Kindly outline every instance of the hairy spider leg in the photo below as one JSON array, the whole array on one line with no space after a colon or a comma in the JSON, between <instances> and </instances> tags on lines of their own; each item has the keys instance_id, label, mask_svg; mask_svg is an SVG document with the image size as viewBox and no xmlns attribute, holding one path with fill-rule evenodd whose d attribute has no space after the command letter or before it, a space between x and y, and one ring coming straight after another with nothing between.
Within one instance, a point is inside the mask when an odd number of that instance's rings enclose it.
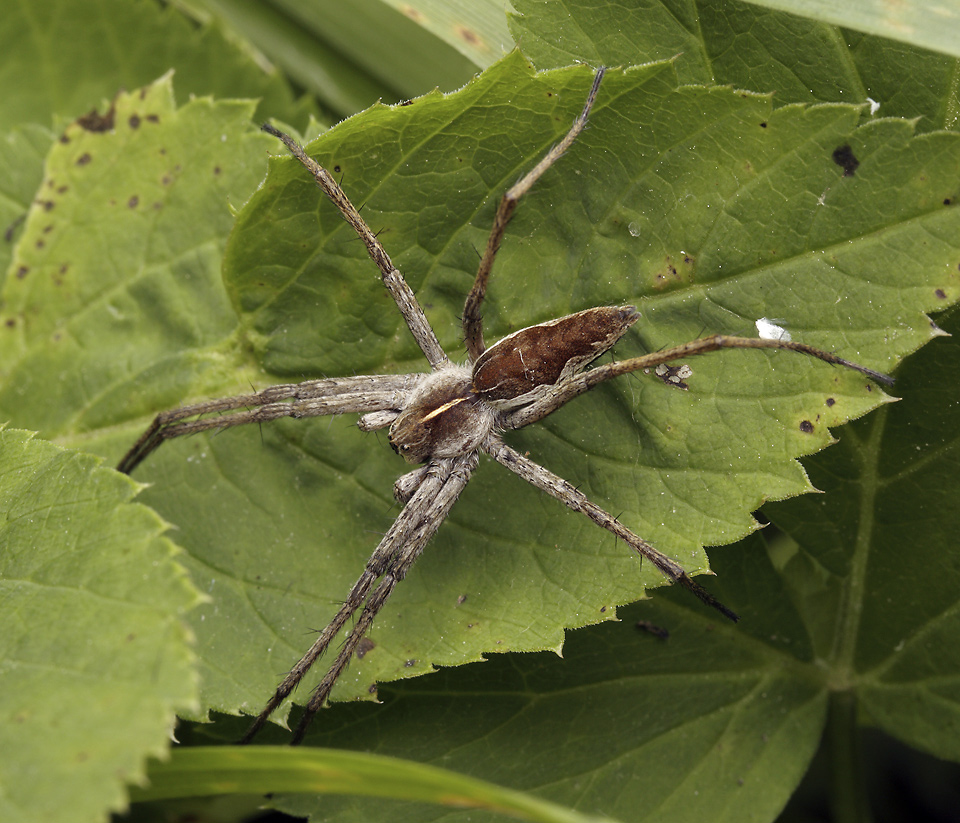
<instances>
[{"instance_id":1,"label":"hairy spider leg","mask_svg":"<svg viewBox=\"0 0 960 823\"><path fill-rule=\"evenodd\" d=\"M482 328L481 306L485 296L490 274L507 226L521 198L534 184L570 147L586 126L588 117L594 105L606 68L601 66L596 72L590 92L581 113L565 136L547 152L545 156L535 166L504 194L498 206L493 225L472 287L465 301L462 322L464 338L470 362L475 362L485 350Z\"/></svg>"}]
</instances>

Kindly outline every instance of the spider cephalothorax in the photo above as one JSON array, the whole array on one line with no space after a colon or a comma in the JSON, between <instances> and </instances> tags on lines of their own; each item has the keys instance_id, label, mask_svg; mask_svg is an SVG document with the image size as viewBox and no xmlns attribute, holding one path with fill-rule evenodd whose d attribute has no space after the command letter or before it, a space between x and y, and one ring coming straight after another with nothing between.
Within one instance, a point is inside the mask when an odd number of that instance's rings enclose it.
<instances>
[{"instance_id":1,"label":"spider cephalothorax","mask_svg":"<svg viewBox=\"0 0 960 823\"><path fill-rule=\"evenodd\" d=\"M422 374L339 377L274 386L256 393L210 401L162 413L121 461L118 469L128 473L166 439L196 432L281 418L358 413L364 432L389 427L389 444L409 462L426 464L398 479L394 493L404 507L382 539L334 617L277 688L243 740L252 738L356 613L356 623L312 695L292 741L299 742L314 714L321 708L380 609L446 517L484 453L540 489L620 538L673 582L677 582L733 620L737 616L691 579L680 565L627 528L565 480L508 446L499 434L539 421L572 399L610 378L724 348L771 348L792 350L856 370L883 383L890 378L824 351L781 337L774 339L713 335L651 354L586 369L589 364L613 346L639 318L634 306L597 307L519 330L487 348L483 340L481 310L492 266L506 227L519 200L575 140L585 125L603 78L603 68L597 72L584 109L564 138L529 172L503 196L472 288L466 299L462 321L469 366L457 366L447 357L415 296L379 241L334 179L291 138L267 125L264 129L281 139L361 238L432 371Z\"/></svg>"}]
</instances>

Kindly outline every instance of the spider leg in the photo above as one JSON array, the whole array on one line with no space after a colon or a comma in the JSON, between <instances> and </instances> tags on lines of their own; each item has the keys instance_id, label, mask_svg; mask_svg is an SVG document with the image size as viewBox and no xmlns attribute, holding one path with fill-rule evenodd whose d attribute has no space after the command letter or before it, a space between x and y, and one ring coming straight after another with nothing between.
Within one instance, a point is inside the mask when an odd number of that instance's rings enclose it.
<instances>
[{"instance_id":1,"label":"spider leg","mask_svg":"<svg viewBox=\"0 0 960 823\"><path fill-rule=\"evenodd\" d=\"M601 67L596 73L591 90L581 113L565 136L547 152L537 165L503 195L497 210L492 228L473 285L465 301L462 324L466 346L470 362L474 362L485 351L482 329L481 305L484 299L490 274L507 226L520 199L534 184L569 148L585 127L588 117L596 99L600 84L606 69Z\"/></svg>"},{"instance_id":2,"label":"spider leg","mask_svg":"<svg viewBox=\"0 0 960 823\"><path fill-rule=\"evenodd\" d=\"M656 366L660 364L727 348L756 349L784 349L812 356L825 362L854 370L882 384L893 385L893 377L865 367L826 351L799 342L776 339L739 337L718 334L696 340L660 351L638 357L606 364L575 375L555 385L551 391L532 403L504 417L501 424L503 431L521 428L544 418L574 398L603 382L624 374Z\"/></svg>"},{"instance_id":3,"label":"spider leg","mask_svg":"<svg viewBox=\"0 0 960 823\"><path fill-rule=\"evenodd\" d=\"M591 501L573 485L506 445L498 435L490 434L484 442L482 449L497 461L537 488L551 495L570 508L585 515L595 523L616 535L654 565L660 572L672 582L678 583L692 592L706 604L716 609L734 622L740 618L693 580L681 566L625 527L612 516Z\"/></svg>"},{"instance_id":4,"label":"spider leg","mask_svg":"<svg viewBox=\"0 0 960 823\"><path fill-rule=\"evenodd\" d=\"M374 606L372 614L362 623L358 622L348 637L336 660L311 698L308 713L301 722L294 742L298 742L311 718L322 705L360 640L396 583L405 573L446 516L476 465L477 460L474 454L466 457L436 461L423 476L421 484L377 546L344 603L310 648L288 673L240 742L248 744L264 725L269 717L290 694L358 609L364 607L361 618ZM392 579L394 584L374 602L386 583ZM371 596L371 590L382 575L381 584Z\"/></svg>"},{"instance_id":5,"label":"spider leg","mask_svg":"<svg viewBox=\"0 0 960 823\"><path fill-rule=\"evenodd\" d=\"M118 471L128 474L167 439L212 429L218 430L234 426L261 422L286 417L301 418L353 412L382 411L401 408L409 391L419 383L422 375L413 374L390 376L366 376L312 380L297 384L283 384L272 386L257 393L213 400L160 413L140 438L117 465ZM212 414L217 416L192 420L186 419Z\"/></svg>"},{"instance_id":6,"label":"spider leg","mask_svg":"<svg viewBox=\"0 0 960 823\"><path fill-rule=\"evenodd\" d=\"M433 461L429 466L424 485L436 477L441 485L423 509L418 506L418 525L409 535L401 548L391 559L378 586L365 603L356 624L340 650L334 662L312 694L291 740L291 746L300 743L312 719L325 703L333 687L347 665L357 646L397 585L405 576L424 548L446 518L478 464L477 451L459 457ZM414 503L413 497L407 509Z\"/></svg>"},{"instance_id":7,"label":"spider leg","mask_svg":"<svg viewBox=\"0 0 960 823\"><path fill-rule=\"evenodd\" d=\"M383 283L394 300L415 340L434 370L446 363L448 359L413 292L398 269L394 266L387 252L338 184L326 170L308 155L300 145L289 136L268 124L263 124L262 130L280 139L297 160L311 173L317 185L337 208L365 245L371 258L380 270Z\"/></svg>"}]
</instances>

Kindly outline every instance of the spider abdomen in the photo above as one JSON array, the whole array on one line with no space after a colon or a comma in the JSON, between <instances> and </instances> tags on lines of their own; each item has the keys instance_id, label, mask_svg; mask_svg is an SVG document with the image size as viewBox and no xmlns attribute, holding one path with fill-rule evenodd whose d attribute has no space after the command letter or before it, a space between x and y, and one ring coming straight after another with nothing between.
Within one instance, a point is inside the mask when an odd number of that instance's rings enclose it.
<instances>
[{"instance_id":1,"label":"spider abdomen","mask_svg":"<svg viewBox=\"0 0 960 823\"><path fill-rule=\"evenodd\" d=\"M578 372L597 357L610 349L640 316L634 306L609 306L589 309L517 331L503 338L481 354L474 364L472 380L474 389L482 399L502 411L514 409L532 402L554 385Z\"/></svg>"},{"instance_id":2,"label":"spider abdomen","mask_svg":"<svg viewBox=\"0 0 960 823\"><path fill-rule=\"evenodd\" d=\"M421 463L434 458L446 458L460 456L478 448L481 442L494 427L496 416L495 410L482 401L473 388L470 369L458 366L449 366L427 376L411 396L406 407L390 426L389 440L392 447L410 463Z\"/></svg>"}]
</instances>

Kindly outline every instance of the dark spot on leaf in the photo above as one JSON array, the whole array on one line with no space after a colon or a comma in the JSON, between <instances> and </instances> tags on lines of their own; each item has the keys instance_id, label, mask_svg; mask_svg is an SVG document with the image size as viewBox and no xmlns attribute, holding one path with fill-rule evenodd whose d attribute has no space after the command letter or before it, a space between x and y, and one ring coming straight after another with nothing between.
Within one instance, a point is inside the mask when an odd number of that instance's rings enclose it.
<instances>
[{"instance_id":1,"label":"dark spot on leaf","mask_svg":"<svg viewBox=\"0 0 960 823\"><path fill-rule=\"evenodd\" d=\"M138 129L141 123L141 120L139 116L135 114L130 116L128 121L130 128L135 130Z\"/></svg>"},{"instance_id":2,"label":"dark spot on leaf","mask_svg":"<svg viewBox=\"0 0 960 823\"><path fill-rule=\"evenodd\" d=\"M425 18L421 11L407 4L402 4L399 8L402 14L417 22L422 22Z\"/></svg>"},{"instance_id":3,"label":"dark spot on leaf","mask_svg":"<svg viewBox=\"0 0 960 823\"><path fill-rule=\"evenodd\" d=\"M4 233L4 238L8 243L12 242L14 234L17 228L26 220L26 214L21 214L8 226Z\"/></svg>"},{"instance_id":4,"label":"dark spot on leaf","mask_svg":"<svg viewBox=\"0 0 960 823\"><path fill-rule=\"evenodd\" d=\"M62 275L66 274L69 268L69 264L67 263L62 263L59 269L59 274Z\"/></svg>"},{"instance_id":5,"label":"dark spot on leaf","mask_svg":"<svg viewBox=\"0 0 960 823\"><path fill-rule=\"evenodd\" d=\"M214 175L218 177L221 173L221 169L219 166L215 166L214 169Z\"/></svg>"},{"instance_id":6,"label":"dark spot on leaf","mask_svg":"<svg viewBox=\"0 0 960 823\"><path fill-rule=\"evenodd\" d=\"M89 113L78 118L76 122L80 127L89 132L100 133L112 130L114 126L115 111L112 104L110 108L103 116L99 114L96 109L92 109Z\"/></svg>"},{"instance_id":7,"label":"dark spot on leaf","mask_svg":"<svg viewBox=\"0 0 960 823\"><path fill-rule=\"evenodd\" d=\"M60 143L65 145L70 143L71 141L70 137L66 134L63 134L59 139Z\"/></svg>"},{"instance_id":8,"label":"dark spot on leaf","mask_svg":"<svg viewBox=\"0 0 960 823\"><path fill-rule=\"evenodd\" d=\"M466 601L467 597L467 595L463 594L465 595L459 595L457 599L457 605L461 605L462 604Z\"/></svg>"},{"instance_id":9,"label":"dark spot on leaf","mask_svg":"<svg viewBox=\"0 0 960 823\"><path fill-rule=\"evenodd\" d=\"M160 122L159 116L155 114L148 114L145 118L148 122L156 124Z\"/></svg>"},{"instance_id":10,"label":"dark spot on leaf","mask_svg":"<svg viewBox=\"0 0 960 823\"><path fill-rule=\"evenodd\" d=\"M465 26L456 26L455 29L456 34L464 41L470 45L475 47L482 44L482 40L475 31Z\"/></svg>"},{"instance_id":11,"label":"dark spot on leaf","mask_svg":"<svg viewBox=\"0 0 960 823\"><path fill-rule=\"evenodd\" d=\"M38 239L35 244L36 248L40 249L44 248L46 242L42 239Z\"/></svg>"},{"instance_id":12,"label":"dark spot on leaf","mask_svg":"<svg viewBox=\"0 0 960 823\"><path fill-rule=\"evenodd\" d=\"M128 207L132 209L137 207L139 203L139 199L137 195L132 195L127 203Z\"/></svg>"},{"instance_id":13,"label":"dark spot on leaf","mask_svg":"<svg viewBox=\"0 0 960 823\"><path fill-rule=\"evenodd\" d=\"M371 694L376 694L377 691L377 687L375 683L368 687L368 693Z\"/></svg>"},{"instance_id":14,"label":"dark spot on leaf","mask_svg":"<svg viewBox=\"0 0 960 823\"><path fill-rule=\"evenodd\" d=\"M635 625L636 628L651 634L663 640L667 640L669 637L669 632L667 629L645 620L640 620Z\"/></svg>"},{"instance_id":15,"label":"dark spot on leaf","mask_svg":"<svg viewBox=\"0 0 960 823\"><path fill-rule=\"evenodd\" d=\"M832 407L836 402L837 401L833 398L831 397L826 399L826 404L828 407Z\"/></svg>"},{"instance_id":16,"label":"dark spot on leaf","mask_svg":"<svg viewBox=\"0 0 960 823\"><path fill-rule=\"evenodd\" d=\"M160 211L163 207L163 203L159 201L155 201L152 205L152 208L156 211Z\"/></svg>"},{"instance_id":17,"label":"dark spot on leaf","mask_svg":"<svg viewBox=\"0 0 960 823\"><path fill-rule=\"evenodd\" d=\"M872 392L873 388L874 387L870 384L868 384L867 383L866 388L868 392Z\"/></svg>"},{"instance_id":18,"label":"dark spot on leaf","mask_svg":"<svg viewBox=\"0 0 960 823\"><path fill-rule=\"evenodd\" d=\"M376 643L368 638L364 637L359 642L356 648L355 654L358 659L363 659L372 649L376 647Z\"/></svg>"},{"instance_id":19,"label":"dark spot on leaf","mask_svg":"<svg viewBox=\"0 0 960 823\"><path fill-rule=\"evenodd\" d=\"M92 159L90 153L85 153L79 157L76 162L76 165L80 166L84 166L90 163Z\"/></svg>"},{"instance_id":20,"label":"dark spot on leaf","mask_svg":"<svg viewBox=\"0 0 960 823\"><path fill-rule=\"evenodd\" d=\"M944 290L939 288L935 290L935 296L939 299L946 299L946 294Z\"/></svg>"},{"instance_id":21,"label":"dark spot on leaf","mask_svg":"<svg viewBox=\"0 0 960 823\"><path fill-rule=\"evenodd\" d=\"M335 165L334 164L333 169L334 172L339 174L341 172L341 168L339 165Z\"/></svg>"},{"instance_id":22,"label":"dark spot on leaf","mask_svg":"<svg viewBox=\"0 0 960 823\"><path fill-rule=\"evenodd\" d=\"M765 121L761 121L761 123L759 124L761 128L766 128L768 127L768 123Z\"/></svg>"},{"instance_id":23,"label":"dark spot on leaf","mask_svg":"<svg viewBox=\"0 0 960 823\"><path fill-rule=\"evenodd\" d=\"M603 606L601 607L600 608L600 614L605 613L607 607Z\"/></svg>"},{"instance_id":24,"label":"dark spot on leaf","mask_svg":"<svg viewBox=\"0 0 960 823\"><path fill-rule=\"evenodd\" d=\"M69 191L69 186L67 185L62 185L56 189L57 193L62 195Z\"/></svg>"},{"instance_id":25,"label":"dark spot on leaf","mask_svg":"<svg viewBox=\"0 0 960 823\"><path fill-rule=\"evenodd\" d=\"M29 272L29 267L25 266L26 265L22 265L17 268L16 275L17 279L24 279Z\"/></svg>"},{"instance_id":26,"label":"dark spot on leaf","mask_svg":"<svg viewBox=\"0 0 960 823\"><path fill-rule=\"evenodd\" d=\"M172 178L168 174L164 174L161 179L161 181L162 185L166 186L170 184L172 182Z\"/></svg>"},{"instance_id":27,"label":"dark spot on leaf","mask_svg":"<svg viewBox=\"0 0 960 823\"><path fill-rule=\"evenodd\" d=\"M833 161L843 169L843 177L853 177L860 164L859 160L856 158L850 145L844 145L835 149L832 154Z\"/></svg>"},{"instance_id":28,"label":"dark spot on leaf","mask_svg":"<svg viewBox=\"0 0 960 823\"><path fill-rule=\"evenodd\" d=\"M142 100L146 99L147 91L146 87L140 88L139 97Z\"/></svg>"},{"instance_id":29,"label":"dark spot on leaf","mask_svg":"<svg viewBox=\"0 0 960 823\"><path fill-rule=\"evenodd\" d=\"M417 661L416 659L410 659L405 661L404 666L408 668L410 668L416 665Z\"/></svg>"},{"instance_id":30,"label":"dark spot on leaf","mask_svg":"<svg viewBox=\"0 0 960 823\"><path fill-rule=\"evenodd\" d=\"M45 226L43 230L43 233L47 234L53 230L53 225L51 224L46 226Z\"/></svg>"},{"instance_id":31,"label":"dark spot on leaf","mask_svg":"<svg viewBox=\"0 0 960 823\"><path fill-rule=\"evenodd\" d=\"M400 101L398 105L401 107L405 107L410 105L414 102L411 100L402 100L404 101Z\"/></svg>"},{"instance_id":32,"label":"dark spot on leaf","mask_svg":"<svg viewBox=\"0 0 960 823\"><path fill-rule=\"evenodd\" d=\"M943 200L943 204L944 206L948 206L952 204L952 200L948 197Z\"/></svg>"},{"instance_id":33,"label":"dark spot on leaf","mask_svg":"<svg viewBox=\"0 0 960 823\"><path fill-rule=\"evenodd\" d=\"M127 637L126 635L126 640L127 642L131 642L136 639L136 635L133 633L128 633Z\"/></svg>"},{"instance_id":34,"label":"dark spot on leaf","mask_svg":"<svg viewBox=\"0 0 960 823\"><path fill-rule=\"evenodd\" d=\"M159 153L162 157L166 155L167 151L164 146L159 149Z\"/></svg>"},{"instance_id":35,"label":"dark spot on leaf","mask_svg":"<svg viewBox=\"0 0 960 823\"><path fill-rule=\"evenodd\" d=\"M16 326L16 322L14 318L9 318L5 321L5 325L9 328L13 328Z\"/></svg>"},{"instance_id":36,"label":"dark spot on leaf","mask_svg":"<svg viewBox=\"0 0 960 823\"><path fill-rule=\"evenodd\" d=\"M37 200L37 204L41 206L46 212L50 212L54 209L56 204L55 201L49 200L45 201L41 200Z\"/></svg>"},{"instance_id":37,"label":"dark spot on leaf","mask_svg":"<svg viewBox=\"0 0 960 823\"><path fill-rule=\"evenodd\" d=\"M808 420L804 420L800 422L799 427L801 431L808 434L814 432L814 426L812 422Z\"/></svg>"}]
</instances>

